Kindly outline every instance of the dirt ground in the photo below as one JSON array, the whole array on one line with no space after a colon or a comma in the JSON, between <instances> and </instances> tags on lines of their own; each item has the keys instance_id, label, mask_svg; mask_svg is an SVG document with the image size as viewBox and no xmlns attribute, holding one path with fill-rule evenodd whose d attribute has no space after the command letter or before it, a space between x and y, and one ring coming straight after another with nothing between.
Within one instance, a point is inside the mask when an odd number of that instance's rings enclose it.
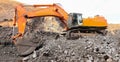
<instances>
[{"instance_id":1,"label":"dirt ground","mask_svg":"<svg viewBox=\"0 0 120 62\"><path fill-rule=\"evenodd\" d=\"M14 15L14 7L17 7L15 6L22 3L17 2L14 0L0 0L0 22L3 21L9 20L13 19Z\"/></svg>"},{"instance_id":2,"label":"dirt ground","mask_svg":"<svg viewBox=\"0 0 120 62\"><path fill-rule=\"evenodd\" d=\"M110 24L108 27L108 31L107 35L104 36L99 34L85 35L80 36L78 39L73 39L69 40L64 36L57 36L60 34L53 32L45 32L43 28L44 24L41 23L41 21L38 21L34 22L29 22L27 25L26 32L24 37L32 42L39 42L41 43L39 48L37 48L35 52L28 56L24 57L20 57L18 54L17 49L16 51L16 46L11 43L10 43L12 39L11 40L12 32L12 27L0 27L0 62L22 62L24 59L24 62L120 62L120 30L118 26L120 26L119 24ZM56 20L52 18L51 18L49 19ZM38 20L43 20L42 18ZM29 36L33 34L35 35L31 36ZM28 37L25 37L26 36Z\"/></svg>"}]
</instances>

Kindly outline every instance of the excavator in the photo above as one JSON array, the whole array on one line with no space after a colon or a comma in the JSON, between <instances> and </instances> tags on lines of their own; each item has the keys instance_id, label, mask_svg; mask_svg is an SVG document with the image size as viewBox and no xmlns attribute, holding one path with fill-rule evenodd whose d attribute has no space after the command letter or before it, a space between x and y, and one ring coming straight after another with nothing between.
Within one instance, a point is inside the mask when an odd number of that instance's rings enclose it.
<instances>
[{"instance_id":1,"label":"excavator","mask_svg":"<svg viewBox=\"0 0 120 62\"><path fill-rule=\"evenodd\" d=\"M80 13L70 13L68 14L62 7L57 4L42 4L40 5L20 5L16 6L15 11L15 17L13 22L13 26L16 26L17 24L18 29L18 33L16 35L12 36L13 40L14 40L14 44L17 46L20 46L17 44L21 42L15 40L18 38L23 38L25 31L27 20L28 19L36 17L40 17L51 16L58 17L60 20L64 25L64 31L62 31L67 33L66 35L70 37L71 36L71 32L79 31L80 32L96 31L98 31L102 33L103 34L107 33L106 32L105 30L107 29L107 21L104 17L97 15L95 17L91 18L90 17L86 18L82 18L82 14ZM18 48L18 51L20 55L27 55L34 51L36 47L26 47L25 49L25 46L21 46L24 48ZM30 7L39 8L38 10L28 11L24 8L26 7ZM26 42L25 40L24 43Z\"/></svg>"}]
</instances>

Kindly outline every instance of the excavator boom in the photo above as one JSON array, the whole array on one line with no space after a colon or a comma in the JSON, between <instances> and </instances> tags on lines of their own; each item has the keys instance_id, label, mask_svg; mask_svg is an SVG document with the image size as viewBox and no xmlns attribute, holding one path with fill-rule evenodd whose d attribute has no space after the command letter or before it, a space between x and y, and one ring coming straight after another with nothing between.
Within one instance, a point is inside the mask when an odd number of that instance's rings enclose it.
<instances>
[{"instance_id":1,"label":"excavator boom","mask_svg":"<svg viewBox=\"0 0 120 62\"><path fill-rule=\"evenodd\" d=\"M24 33L26 25L26 19L29 18L41 16L54 16L59 17L62 22L64 23L65 27L66 30L67 28L67 23L66 23L68 20L68 13L66 11L56 4L45 4L43 5L28 5L22 6L24 5L18 5L15 9L15 17L14 24L15 26L17 22L18 26L18 30L19 34L23 35L22 34ZM29 7L27 6L32 7L39 7L40 9L39 10L31 11L25 11L27 10L23 7L27 7L25 6Z\"/></svg>"}]
</instances>

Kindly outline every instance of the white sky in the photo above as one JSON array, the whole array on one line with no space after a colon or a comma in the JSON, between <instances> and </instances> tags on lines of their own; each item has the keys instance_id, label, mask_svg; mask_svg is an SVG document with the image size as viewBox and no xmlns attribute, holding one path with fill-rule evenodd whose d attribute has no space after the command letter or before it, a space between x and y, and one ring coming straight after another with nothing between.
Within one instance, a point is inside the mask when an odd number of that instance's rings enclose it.
<instances>
[{"instance_id":1,"label":"white sky","mask_svg":"<svg viewBox=\"0 0 120 62\"><path fill-rule=\"evenodd\" d=\"M22 3L31 4L49 4L56 3L60 3L62 6L68 13L73 12L82 13L83 15L83 17L93 17L93 16L98 14L99 15L104 16L108 21L108 23L120 23L120 0L16 0L22 2Z\"/></svg>"}]
</instances>

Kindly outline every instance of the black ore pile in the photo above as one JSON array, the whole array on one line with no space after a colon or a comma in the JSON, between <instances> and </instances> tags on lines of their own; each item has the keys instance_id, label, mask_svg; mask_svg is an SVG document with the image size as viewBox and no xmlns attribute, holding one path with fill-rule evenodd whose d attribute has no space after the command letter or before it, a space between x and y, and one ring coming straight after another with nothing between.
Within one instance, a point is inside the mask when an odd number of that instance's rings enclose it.
<instances>
[{"instance_id":1,"label":"black ore pile","mask_svg":"<svg viewBox=\"0 0 120 62\"><path fill-rule=\"evenodd\" d=\"M109 31L107 35L106 36L98 35L100 34L95 35L91 35L89 36L85 35L75 40L67 40L65 36L61 36L57 33L53 32L47 32L41 29L45 27L41 27L44 26L42 22L41 24L41 21L37 21L35 22L31 21L27 23L27 25L24 37L27 39L29 38L31 42L36 43L38 42L39 46L36 50L37 56L33 58L31 57L26 60L26 62L120 62L120 30L115 30L114 33L116 34L113 34ZM20 57L17 54L15 46L10 46L12 45L6 46L4 46L4 47L0 45L0 62L4 62L6 61L2 61L2 60L4 56L7 58L3 59L7 61L6 62L11 62L6 60L8 59L12 60L12 62L15 62ZM8 32L11 32L11 28L0 28L0 42L2 41L2 42L6 41L10 41L9 35L10 37L12 34ZM44 18L40 18L40 20L44 20ZM33 55L32 53L31 56ZM1 40L2 38L3 40ZM6 34L7 33L9 34Z\"/></svg>"}]
</instances>

